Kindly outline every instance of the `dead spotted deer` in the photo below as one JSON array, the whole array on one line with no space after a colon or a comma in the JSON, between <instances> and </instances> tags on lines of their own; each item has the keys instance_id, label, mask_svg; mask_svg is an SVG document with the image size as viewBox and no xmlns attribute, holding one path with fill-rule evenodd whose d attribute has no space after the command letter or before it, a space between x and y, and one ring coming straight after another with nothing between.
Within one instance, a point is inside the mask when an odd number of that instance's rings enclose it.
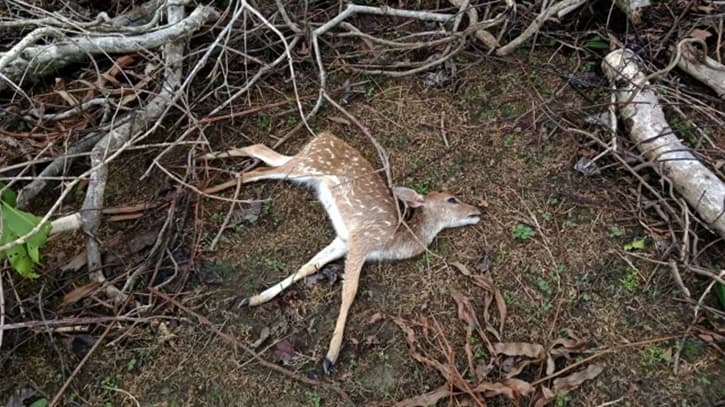
<instances>
[{"instance_id":1,"label":"dead spotted deer","mask_svg":"<svg viewBox=\"0 0 725 407\"><path fill-rule=\"evenodd\" d=\"M347 317L356 294L361 270L366 261L406 259L421 254L441 230L479 223L481 212L475 207L464 203L447 192L433 192L423 195L405 187L388 188L371 164L355 149L327 131L315 137L295 156L282 155L261 144L241 148L233 151L231 155L258 158L270 167L244 173L241 178L244 183L262 180L281 179L294 181L314 188L332 223L337 236L333 241L293 274L258 294L244 299L239 306L255 306L269 301L295 282L316 272L329 262L346 257L342 287L341 306L327 354L323 363L323 369L328 375L339 354ZM396 197L415 210L404 225L400 223Z\"/></svg>"}]
</instances>

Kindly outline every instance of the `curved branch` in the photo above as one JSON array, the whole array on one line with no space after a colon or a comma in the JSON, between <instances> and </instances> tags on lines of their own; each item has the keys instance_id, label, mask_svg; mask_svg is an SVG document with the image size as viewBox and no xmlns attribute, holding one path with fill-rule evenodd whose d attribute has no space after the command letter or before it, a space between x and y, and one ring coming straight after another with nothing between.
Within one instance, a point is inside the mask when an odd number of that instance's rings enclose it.
<instances>
[{"instance_id":1,"label":"curved branch","mask_svg":"<svg viewBox=\"0 0 725 407\"><path fill-rule=\"evenodd\" d=\"M168 27L144 34L132 36L111 35L96 37L78 37L72 38L62 43L28 47L10 60L6 66L0 65L0 78L5 79L0 82L0 91L4 90L9 86L8 81L17 82L21 80L32 80L73 63L81 62L93 55L106 54L119 54L137 52L153 48L157 48L169 42L185 37L199 29L203 24L218 16L213 7L199 6L185 19ZM3 54L0 60L5 59L8 54Z\"/></svg>"}]
</instances>

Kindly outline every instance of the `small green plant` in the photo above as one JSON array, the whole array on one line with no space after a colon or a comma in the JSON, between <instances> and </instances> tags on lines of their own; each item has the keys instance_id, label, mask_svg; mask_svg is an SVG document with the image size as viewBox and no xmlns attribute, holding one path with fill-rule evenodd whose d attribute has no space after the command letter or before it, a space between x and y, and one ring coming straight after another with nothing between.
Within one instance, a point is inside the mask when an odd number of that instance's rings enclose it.
<instances>
[{"instance_id":1,"label":"small green plant","mask_svg":"<svg viewBox=\"0 0 725 407\"><path fill-rule=\"evenodd\" d=\"M366 88L365 96L368 98L372 97L375 91L375 86L371 84Z\"/></svg>"},{"instance_id":2,"label":"small green plant","mask_svg":"<svg viewBox=\"0 0 725 407\"><path fill-rule=\"evenodd\" d=\"M562 222L562 226L565 227L571 228L576 227L576 223L573 220L567 219Z\"/></svg>"},{"instance_id":3,"label":"small green plant","mask_svg":"<svg viewBox=\"0 0 725 407\"><path fill-rule=\"evenodd\" d=\"M630 242L625 244L623 247L625 251L640 250L645 248L645 237L641 237L643 238L636 238L634 239Z\"/></svg>"},{"instance_id":4,"label":"small green plant","mask_svg":"<svg viewBox=\"0 0 725 407\"><path fill-rule=\"evenodd\" d=\"M482 359L487 356L487 352L478 338L474 336L468 336L468 341L473 351L473 355L475 359Z\"/></svg>"},{"instance_id":5,"label":"small green plant","mask_svg":"<svg viewBox=\"0 0 725 407\"><path fill-rule=\"evenodd\" d=\"M693 363L702 353L702 345L696 341L690 340L686 340L683 346L682 353L683 358L687 361Z\"/></svg>"},{"instance_id":6,"label":"small green plant","mask_svg":"<svg viewBox=\"0 0 725 407\"><path fill-rule=\"evenodd\" d=\"M2 183L0 183L0 218L2 225L0 232L0 246L8 244L29 233L39 224L41 219L32 214L17 209L16 194ZM45 222L36 233L32 235L22 244L18 244L0 252L0 259L7 258L12 266L23 278L37 278L38 274L33 271L34 267L39 264L41 259L40 250L45 244L51 228L50 223Z\"/></svg>"},{"instance_id":7,"label":"small green plant","mask_svg":"<svg viewBox=\"0 0 725 407\"><path fill-rule=\"evenodd\" d=\"M513 105L509 103L505 103L500 106L500 111L503 115L507 116L512 114L514 111L515 110Z\"/></svg>"},{"instance_id":8,"label":"small green plant","mask_svg":"<svg viewBox=\"0 0 725 407\"><path fill-rule=\"evenodd\" d=\"M548 282L544 279L540 277L538 277L536 281L536 284L539 290L543 293L549 295L551 292L551 287Z\"/></svg>"},{"instance_id":9,"label":"small green plant","mask_svg":"<svg viewBox=\"0 0 725 407\"><path fill-rule=\"evenodd\" d=\"M420 194L427 194L430 192L430 188L429 183L426 182L426 183L416 185L412 187L414 190Z\"/></svg>"},{"instance_id":10,"label":"small green plant","mask_svg":"<svg viewBox=\"0 0 725 407\"><path fill-rule=\"evenodd\" d=\"M580 70L582 72L593 72L595 69L597 65L597 63L592 61L588 61L590 62L586 62L581 65Z\"/></svg>"},{"instance_id":11,"label":"small green plant","mask_svg":"<svg viewBox=\"0 0 725 407\"><path fill-rule=\"evenodd\" d=\"M134 357L133 357L128 361L127 366L127 371L131 371L134 370L137 365L137 359Z\"/></svg>"},{"instance_id":12,"label":"small green plant","mask_svg":"<svg viewBox=\"0 0 725 407\"><path fill-rule=\"evenodd\" d=\"M623 236L624 232L620 227L616 226L612 226L611 228L610 226L610 237L619 237Z\"/></svg>"},{"instance_id":13,"label":"small green plant","mask_svg":"<svg viewBox=\"0 0 725 407\"><path fill-rule=\"evenodd\" d=\"M555 399L555 403L556 407L566 407L569 403L571 400L571 398L569 394L557 394L556 398Z\"/></svg>"},{"instance_id":14,"label":"small green plant","mask_svg":"<svg viewBox=\"0 0 725 407\"><path fill-rule=\"evenodd\" d=\"M259 130L263 130L264 131L268 130L271 122L269 117L267 116L258 116L257 119L257 126Z\"/></svg>"},{"instance_id":15,"label":"small green plant","mask_svg":"<svg viewBox=\"0 0 725 407\"><path fill-rule=\"evenodd\" d=\"M321 397L318 393L314 392L307 392L307 394L313 407L320 407L321 405Z\"/></svg>"},{"instance_id":16,"label":"small green plant","mask_svg":"<svg viewBox=\"0 0 725 407\"><path fill-rule=\"evenodd\" d=\"M425 270L433 264L434 258L432 254L428 252L427 251L424 255L420 257L416 264L416 269L419 271Z\"/></svg>"},{"instance_id":17,"label":"small green plant","mask_svg":"<svg viewBox=\"0 0 725 407\"><path fill-rule=\"evenodd\" d=\"M671 356L667 350L656 346L652 346L647 348L646 348L640 352L640 356L642 364L647 365L652 365L660 363L667 362L671 359Z\"/></svg>"},{"instance_id":18,"label":"small green plant","mask_svg":"<svg viewBox=\"0 0 725 407\"><path fill-rule=\"evenodd\" d=\"M217 211L212 214L211 219L212 223L216 225L221 224L224 220L226 216L226 214L222 211Z\"/></svg>"},{"instance_id":19,"label":"small green plant","mask_svg":"<svg viewBox=\"0 0 725 407\"><path fill-rule=\"evenodd\" d=\"M625 276L619 279L620 284L628 291L631 292L635 291L639 285L638 275L636 270L630 268Z\"/></svg>"},{"instance_id":20,"label":"small green plant","mask_svg":"<svg viewBox=\"0 0 725 407\"><path fill-rule=\"evenodd\" d=\"M40 399L35 401L28 406L31 407L47 407L49 404L47 400L48 399L42 398Z\"/></svg>"},{"instance_id":21,"label":"small green plant","mask_svg":"<svg viewBox=\"0 0 725 407\"><path fill-rule=\"evenodd\" d=\"M270 269L281 271L287 269L286 264L282 261L272 257L268 257L266 256L261 259L265 266L266 266Z\"/></svg>"},{"instance_id":22,"label":"small green plant","mask_svg":"<svg viewBox=\"0 0 725 407\"><path fill-rule=\"evenodd\" d=\"M516 224L513 229L513 237L518 240L528 240L534 236L535 232L532 227L524 224Z\"/></svg>"},{"instance_id":23,"label":"small green plant","mask_svg":"<svg viewBox=\"0 0 725 407\"><path fill-rule=\"evenodd\" d=\"M545 212L542 214L542 218L546 221L551 221L553 217L551 213L549 212Z\"/></svg>"},{"instance_id":24,"label":"small green plant","mask_svg":"<svg viewBox=\"0 0 725 407\"><path fill-rule=\"evenodd\" d=\"M297 124L298 120L297 116L294 114L288 114L284 116L285 123L289 126L291 126Z\"/></svg>"}]
</instances>

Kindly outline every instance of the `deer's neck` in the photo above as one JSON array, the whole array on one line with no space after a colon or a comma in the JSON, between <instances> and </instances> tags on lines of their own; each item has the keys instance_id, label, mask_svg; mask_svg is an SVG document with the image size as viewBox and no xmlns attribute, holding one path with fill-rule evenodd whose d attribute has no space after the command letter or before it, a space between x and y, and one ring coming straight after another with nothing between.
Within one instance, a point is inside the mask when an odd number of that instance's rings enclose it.
<instances>
[{"instance_id":1,"label":"deer's neck","mask_svg":"<svg viewBox=\"0 0 725 407\"><path fill-rule=\"evenodd\" d=\"M389 259L401 259L413 257L422 253L425 249L433 240L442 228L427 216L423 211L417 210L407 222L398 226L387 251Z\"/></svg>"}]
</instances>

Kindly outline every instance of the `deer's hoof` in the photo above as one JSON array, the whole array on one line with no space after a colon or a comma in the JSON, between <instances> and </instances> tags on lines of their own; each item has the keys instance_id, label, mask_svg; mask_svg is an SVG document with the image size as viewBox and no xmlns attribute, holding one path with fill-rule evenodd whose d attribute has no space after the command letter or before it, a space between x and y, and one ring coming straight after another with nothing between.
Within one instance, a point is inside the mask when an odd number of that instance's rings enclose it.
<instances>
[{"instance_id":1,"label":"deer's hoof","mask_svg":"<svg viewBox=\"0 0 725 407\"><path fill-rule=\"evenodd\" d=\"M329 376L331 374L332 370L333 362L327 357L325 357L323 363L323 370L325 374Z\"/></svg>"},{"instance_id":2,"label":"deer's hoof","mask_svg":"<svg viewBox=\"0 0 725 407\"><path fill-rule=\"evenodd\" d=\"M247 298L245 298L239 303L238 308L243 308L249 306L250 302L250 300L247 296Z\"/></svg>"}]
</instances>

